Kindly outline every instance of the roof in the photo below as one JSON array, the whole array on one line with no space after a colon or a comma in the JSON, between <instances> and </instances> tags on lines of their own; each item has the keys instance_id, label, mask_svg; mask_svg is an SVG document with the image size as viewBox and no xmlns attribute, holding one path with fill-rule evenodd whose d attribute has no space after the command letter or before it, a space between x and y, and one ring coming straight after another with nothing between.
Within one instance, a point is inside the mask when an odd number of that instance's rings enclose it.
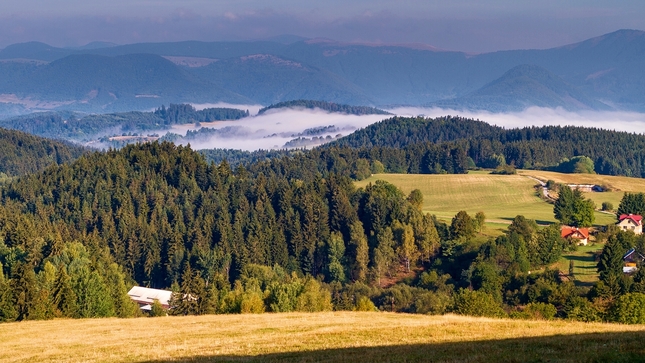
<instances>
[{"instance_id":1,"label":"roof","mask_svg":"<svg viewBox=\"0 0 645 363\"><path fill-rule=\"evenodd\" d=\"M624 220L629 220L633 221L636 225L641 225L643 216L632 214L621 214L619 218L619 222L621 222Z\"/></svg>"},{"instance_id":2,"label":"roof","mask_svg":"<svg viewBox=\"0 0 645 363\"><path fill-rule=\"evenodd\" d=\"M154 300L158 300L162 305L169 305L169 301L172 295L172 291L156 289L148 288L144 287L134 286L128 293L131 299L139 303L144 304L152 304Z\"/></svg>"},{"instance_id":3,"label":"roof","mask_svg":"<svg viewBox=\"0 0 645 363\"><path fill-rule=\"evenodd\" d=\"M561 229L561 237L564 238L570 238L587 239L589 236L589 232L588 228L579 228L568 226L562 226Z\"/></svg>"}]
</instances>

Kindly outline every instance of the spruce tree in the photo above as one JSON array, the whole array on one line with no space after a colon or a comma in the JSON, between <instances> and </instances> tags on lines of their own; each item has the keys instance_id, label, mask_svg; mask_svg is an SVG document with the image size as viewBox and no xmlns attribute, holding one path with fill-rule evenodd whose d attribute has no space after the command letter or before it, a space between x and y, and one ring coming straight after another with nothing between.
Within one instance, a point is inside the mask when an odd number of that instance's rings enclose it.
<instances>
[{"instance_id":1,"label":"spruce tree","mask_svg":"<svg viewBox=\"0 0 645 363\"><path fill-rule=\"evenodd\" d=\"M67 273L66 265L61 264L57 272L52 292L52 298L55 310L55 315L61 317L66 317L71 318L77 316L77 297L72 287L71 279Z\"/></svg>"}]
</instances>

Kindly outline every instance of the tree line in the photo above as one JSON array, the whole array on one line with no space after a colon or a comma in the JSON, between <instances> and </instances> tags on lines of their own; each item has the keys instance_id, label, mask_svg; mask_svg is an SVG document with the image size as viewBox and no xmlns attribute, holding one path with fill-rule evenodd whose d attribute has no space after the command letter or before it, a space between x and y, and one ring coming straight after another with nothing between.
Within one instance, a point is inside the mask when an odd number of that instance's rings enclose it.
<instances>
[{"instance_id":1,"label":"tree line","mask_svg":"<svg viewBox=\"0 0 645 363\"><path fill-rule=\"evenodd\" d=\"M311 100L294 100L292 101L288 101L282 102L265 107L259 110L258 115L262 114L274 109L289 108L303 108L312 109L316 108L330 112L357 115L369 115L373 114L382 115L392 115L389 112L369 106L355 106L343 104L338 104L331 102Z\"/></svg>"}]
</instances>

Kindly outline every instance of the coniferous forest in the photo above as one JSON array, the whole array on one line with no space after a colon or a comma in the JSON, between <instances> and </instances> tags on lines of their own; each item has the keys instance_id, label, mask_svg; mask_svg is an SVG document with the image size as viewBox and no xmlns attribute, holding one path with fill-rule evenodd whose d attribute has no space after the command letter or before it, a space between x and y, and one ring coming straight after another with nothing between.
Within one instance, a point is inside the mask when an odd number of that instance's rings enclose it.
<instances>
[{"instance_id":1,"label":"coniferous forest","mask_svg":"<svg viewBox=\"0 0 645 363\"><path fill-rule=\"evenodd\" d=\"M550 165L583 153L598 162L599 158L624 168L636 158L643 136L579 128L534 128L504 131L477 121L450 119L394 119L365 129L333 146L274 155L249 163L207 162L203 154L167 142L131 145L118 150L82 154L77 160L11 179L0 190L0 321L65 317L133 316L139 313L126 294L131 285L139 285L174 290L171 314L188 314L342 310L379 310L439 314L450 312L473 315L552 319L556 317L588 321L640 322L629 307L645 302L645 270L631 276L622 274L622 255L632 246L645 255L645 238L611 229L605 232L606 244L598 264L601 280L592 286L576 286L549 267L572 245L560 237L559 225L543 226L517 215L505 234L482 243L474 240L486 216L459 212L448 224L422 212L423 196L417 189L406 195L394 186L380 181L358 190L352 182L375 172L466 173L471 163L477 165L502 153L510 165ZM518 164L507 151L514 147L531 162ZM594 153L588 152L597 141L606 141ZM634 152L618 156L617 151L631 148ZM618 208L627 211L631 202Z\"/></svg>"}]
</instances>

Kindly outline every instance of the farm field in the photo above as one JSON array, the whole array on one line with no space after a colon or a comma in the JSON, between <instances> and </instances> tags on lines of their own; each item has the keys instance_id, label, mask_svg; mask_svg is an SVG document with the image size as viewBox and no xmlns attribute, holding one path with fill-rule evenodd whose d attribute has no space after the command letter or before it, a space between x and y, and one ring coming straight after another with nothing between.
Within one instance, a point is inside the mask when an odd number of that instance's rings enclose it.
<instances>
[{"instance_id":1,"label":"farm field","mask_svg":"<svg viewBox=\"0 0 645 363\"><path fill-rule=\"evenodd\" d=\"M457 212L464 210L473 215L479 211L484 211L488 223L507 224L517 215L523 215L542 224L556 222L553 213L553 206L538 197L534 188L536 181L528 178L526 172L520 175L493 175L486 172L472 172L468 174L452 175L380 174L374 175L355 184L362 187L377 180L385 180L399 187L403 192L408 193L414 189L420 189L424 196L423 210L436 215L439 219L450 221ZM596 212L596 225L603 225L614 223L615 219L614 215ZM585 193L589 194L606 194L604 193Z\"/></svg>"},{"instance_id":2,"label":"farm field","mask_svg":"<svg viewBox=\"0 0 645 363\"><path fill-rule=\"evenodd\" d=\"M433 316L386 313L330 312L247 315L220 315L126 319L104 319L33 321L0 324L0 362L160 362L165 361L188 362L320 362L407 362L426 361L495 362L542 361L572 362L576 361L623 362L639 361L645 353L645 326L557 321L536 321L478 318L451 315Z\"/></svg>"}]
</instances>

